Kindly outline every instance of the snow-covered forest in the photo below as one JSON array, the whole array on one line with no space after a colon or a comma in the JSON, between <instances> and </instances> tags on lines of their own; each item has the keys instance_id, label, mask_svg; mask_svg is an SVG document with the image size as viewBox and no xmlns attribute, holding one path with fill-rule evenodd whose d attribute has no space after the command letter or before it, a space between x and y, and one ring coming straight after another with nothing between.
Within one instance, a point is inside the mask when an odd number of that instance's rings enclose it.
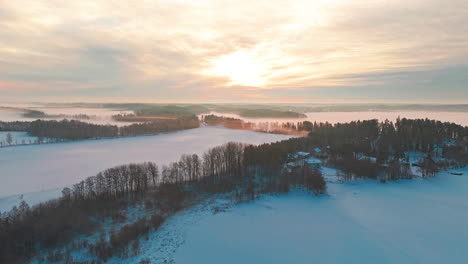
<instances>
[{"instance_id":1,"label":"snow-covered forest","mask_svg":"<svg viewBox=\"0 0 468 264\"><path fill-rule=\"evenodd\" d=\"M459 231L468 216L462 211L468 151L468 127L434 120L398 118L394 121L369 120L339 124L303 121L296 123L293 128L310 133L304 137L251 131L218 124L160 135L68 142L59 144L22 146L1 149L2 185L0 234L2 243L1 260L10 263L148 263L217 263L220 258L227 258L226 264L250 261L274 263L297 262L307 258L321 262L338 262L361 259L365 264L378 260L382 262L437 262L442 259L459 260L466 258L461 248L468 235ZM445 214L452 214L450 228L440 229L444 237L430 230L446 220ZM414 244L423 235L430 242ZM206 122L239 121L216 118ZM273 248L284 250L265 254ZM365 254L361 250L373 248ZM441 205L433 207L436 200Z\"/></svg>"}]
</instances>

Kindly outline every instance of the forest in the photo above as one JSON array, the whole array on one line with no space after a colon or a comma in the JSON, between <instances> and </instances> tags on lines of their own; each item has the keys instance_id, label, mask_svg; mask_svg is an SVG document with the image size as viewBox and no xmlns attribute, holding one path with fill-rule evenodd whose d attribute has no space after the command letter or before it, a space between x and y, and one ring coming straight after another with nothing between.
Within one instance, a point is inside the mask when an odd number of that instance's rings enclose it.
<instances>
[{"instance_id":1,"label":"forest","mask_svg":"<svg viewBox=\"0 0 468 264\"><path fill-rule=\"evenodd\" d=\"M95 242L84 242L73 247L85 248L92 255L96 257L96 264L113 256L125 257L138 250L134 240L147 232L157 229L167 217L213 194L224 194L229 198L238 202L249 201L264 193L272 193L287 192L290 187L305 188L318 195L326 192L326 184L319 170L304 165L288 177L279 173L268 175L262 173L277 167L266 164L256 164L254 160L249 160L245 157L257 156L258 148L237 143L229 143L209 150L200 157L195 154L182 156L180 160L160 168L155 163L129 164L108 169L84 180L68 188L63 189L61 198L37 205L30 208L25 202L0 216L0 263L21 263L35 256L39 253L50 250L50 254L40 257L48 261L66 261L74 264L68 251L59 252L54 249L71 241L78 234L88 234L98 229L102 219L109 218L119 221L123 217L117 213L131 205L142 204L148 209L147 216L125 226L118 230L112 230L101 239Z\"/></svg>"},{"instance_id":2,"label":"forest","mask_svg":"<svg viewBox=\"0 0 468 264\"><path fill-rule=\"evenodd\" d=\"M23 131L27 132L32 136L40 138L48 138L68 140L74 140L98 138L104 138L124 136L151 135L199 127L199 122L197 116L191 116L172 119L160 119L139 124L135 124L119 127L112 125L100 125L83 122L75 120L64 120L60 121L50 120L38 120L30 122L25 121L5 122L0 122L0 131Z\"/></svg>"},{"instance_id":3,"label":"forest","mask_svg":"<svg viewBox=\"0 0 468 264\"><path fill-rule=\"evenodd\" d=\"M308 133L308 128L313 124L308 121L294 123L292 122L247 122L241 119L236 118L213 115L202 115L201 118L203 123L207 125L215 126L220 125L230 129L236 129L252 131L257 132L267 133L282 134L302 136L306 136Z\"/></svg>"},{"instance_id":4,"label":"forest","mask_svg":"<svg viewBox=\"0 0 468 264\"><path fill-rule=\"evenodd\" d=\"M126 257L139 253L139 239L152 230L157 230L166 219L177 212L215 195L220 195L237 203L247 202L266 194L286 193L291 189L305 189L316 195L326 194L327 185L321 170L294 156L299 152L310 153L327 165L340 169L344 181L362 177L381 181L409 179L414 177L408 169L408 152L417 152L425 155L416 165L420 168L423 177L432 177L440 169L465 166L468 162L468 127L424 119L415 120L399 119L395 122L371 120L332 125L327 123L302 123L300 128L309 130L309 135L257 146L238 143L230 143L210 149L200 156L196 154L185 154L178 161L160 166L152 162L129 164L107 169L68 188L63 189L61 198L30 207L24 202L10 211L2 213L0 219L0 263L22 263L33 258L48 262L61 261L67 263L101 263L113 256ZM73 241L78 234L88 234L102 230L101 226L105 219L126 224L114 230L102 231L100 239L93 241ZM123 213L128 207L144 206L146 214L132 222L126 222L128 216ZM84 249L94 258L86 262L75 261L71 253L74 249ZM293 169L287 167L287 163L294 163Z\"/></svg>"}]
</instances>

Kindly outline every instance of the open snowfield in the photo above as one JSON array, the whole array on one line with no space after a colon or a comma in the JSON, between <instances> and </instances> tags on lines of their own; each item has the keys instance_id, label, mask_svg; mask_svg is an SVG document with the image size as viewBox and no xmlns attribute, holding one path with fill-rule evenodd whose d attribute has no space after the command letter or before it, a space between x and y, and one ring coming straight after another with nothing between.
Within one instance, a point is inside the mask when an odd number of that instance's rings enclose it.
<instances>
[{"instance_id":1,"label":"open snowfield","mask_svg":"<svg viewBox=\"0 0 468 264\"><path fill-rule=\"evenodd\" d=\"M220 127L202 127L200 128L153 136L146 136L110 139L91 140L53 144L22 146L0 149L0 210L6 210L11 208L12 204L19 203L19 195L24 193L24 198L28 203L32 204L55 197L60 193L56 189L76 183L103 170L115 166L135 162L155 161L159 166L178 160L183 153L195 153L200 154L212 147L226 143L230 141L258 144L266 142L272 142L289 138L291 136L260 133L238 130L232 130ZM49 194L39 191L47 191L52 190Z\"/></svg>"},{"instance_id":2,"label":"open snowfield","mask_svg":"<svg viewBox=\"0 0 468 264\"><path fill-rule=\"evenodd\" d=\"M214 214L209 210L201 210L197 208L184 212L172 218L157 232L151 234L148 241L142 240L142 255L117 263L136 263L141 259L149 258L152 263L171 263L186 264L199 263L208 264L269 263L417 263L465 263L468 258L468 229L466 225L468 221L468 169L456 170L465 172L463 176L454 176L446 172L442 172L432 179L416 179L383 184L373 181L361 181L345 183L335 182L335 170L324 168L328 184L328 195L316 197L300 191L295 191L288 195L268 196L251 203L232 206L228 212Z\"/></svg>"},{"instance_id":3,"label":"open snowfield","mask_svg":"<svg viewBox=\"0 0 468 264\"><path fill-rule=\"evenodd\" d=\"M283 118L279 119L273 118L249 118L241 117L237 114L214 112L209 113L211 114L235 118L239 118L249 122L291 122L306 121L317 122L342 123L360 120L378 119L381 121L388 119L394 121L399 117L403 118L404 117L409 119L426 118L448 122L453 122L461 125L468 126L468 112L419 112L415 111L377 112L368 111L370 112L320 112L306 113L307 118L298 118L294 119L288 118Z\"/></svg>"},{"instance_id":4,"label":"open snowfield","mask_svg":"<svg viewBox=\"0 0 468 264\"><path fill-rule=\"evenodd\" d=\"M291 263L357 263L361 264L388 263L465 263L468 258L468 230L466 226L468 219L468 193L468 168L453 171L464 172L464 176L454 176L447 172L438 173L435 178L406 180L382 184L376 181L364 180L343 183L339 181L335 169L322 167L328 186L328 195L314 196L304 191L294 190L284 195L267 195L253 202L236 205L219 197L209 199L168 219L157 232L152 232L140 239L140 254L123 259L112 257L105 264L134 264L146 259L152 264L175 263L231 264L248 263L262 264ZM77 260L89 260L91 256L80 250L72 253ZM136 208L131 214L133 221L140 215ZM99 236L95 234L85 238L92 241ZM214 213L215 208L223 208L222 212Z\"/></svg>"}]
</instances>

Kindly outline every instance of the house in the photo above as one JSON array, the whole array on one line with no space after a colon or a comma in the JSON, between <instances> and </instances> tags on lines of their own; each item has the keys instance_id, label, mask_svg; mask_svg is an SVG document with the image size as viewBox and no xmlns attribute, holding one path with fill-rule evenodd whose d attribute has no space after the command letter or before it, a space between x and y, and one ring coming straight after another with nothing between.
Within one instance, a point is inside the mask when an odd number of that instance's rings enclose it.
<instances>
[{"instance_id":1,"label":"house","mask_svg":"<svg viewBox=\"0 0 468 264\"><path fill-rule=\"evenodd\" d=\"M323 162L319 159L314 157L309 157L306 161L309 165L309 166L317 168L320 168L322 163Z\"/></svg>"}]
</instances>

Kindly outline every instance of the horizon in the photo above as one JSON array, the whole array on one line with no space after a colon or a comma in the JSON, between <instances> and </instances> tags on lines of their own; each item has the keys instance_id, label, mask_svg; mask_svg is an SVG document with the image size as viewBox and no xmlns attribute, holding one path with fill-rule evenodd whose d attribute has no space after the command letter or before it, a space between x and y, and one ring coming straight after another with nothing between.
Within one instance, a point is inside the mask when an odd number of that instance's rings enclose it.
<instances>
[{"instance_id":1,"label":"horizon","mask_svg":"<svg viewBox=\"0 0 468 264\"><path fill-rule=\"evenodd\" d=\"M34 104L46 106L61 105L69 107L75 105L83 105L126 104L158 105L217 105L221 104L230 105L246 105L244 106L253 105L259 106L266 105L289 106L369 106L468 106L468 103L456 102L449 103L441 102L362 102L284 102L280 101L274 102L264 102L260 101L256 102L243 102L239 101L223 102L203 101L199 102L183 101L160 102L154 101L144 101L138 100L130 101L108 100L110 101L96 100L87 101L81 100L83 101L68 101L64 102L52 101L20 101L16 102L0 101L0 107L8 107L18 105L25 105L29 104L34 105Z\"/></svg>"}]
</instances>

